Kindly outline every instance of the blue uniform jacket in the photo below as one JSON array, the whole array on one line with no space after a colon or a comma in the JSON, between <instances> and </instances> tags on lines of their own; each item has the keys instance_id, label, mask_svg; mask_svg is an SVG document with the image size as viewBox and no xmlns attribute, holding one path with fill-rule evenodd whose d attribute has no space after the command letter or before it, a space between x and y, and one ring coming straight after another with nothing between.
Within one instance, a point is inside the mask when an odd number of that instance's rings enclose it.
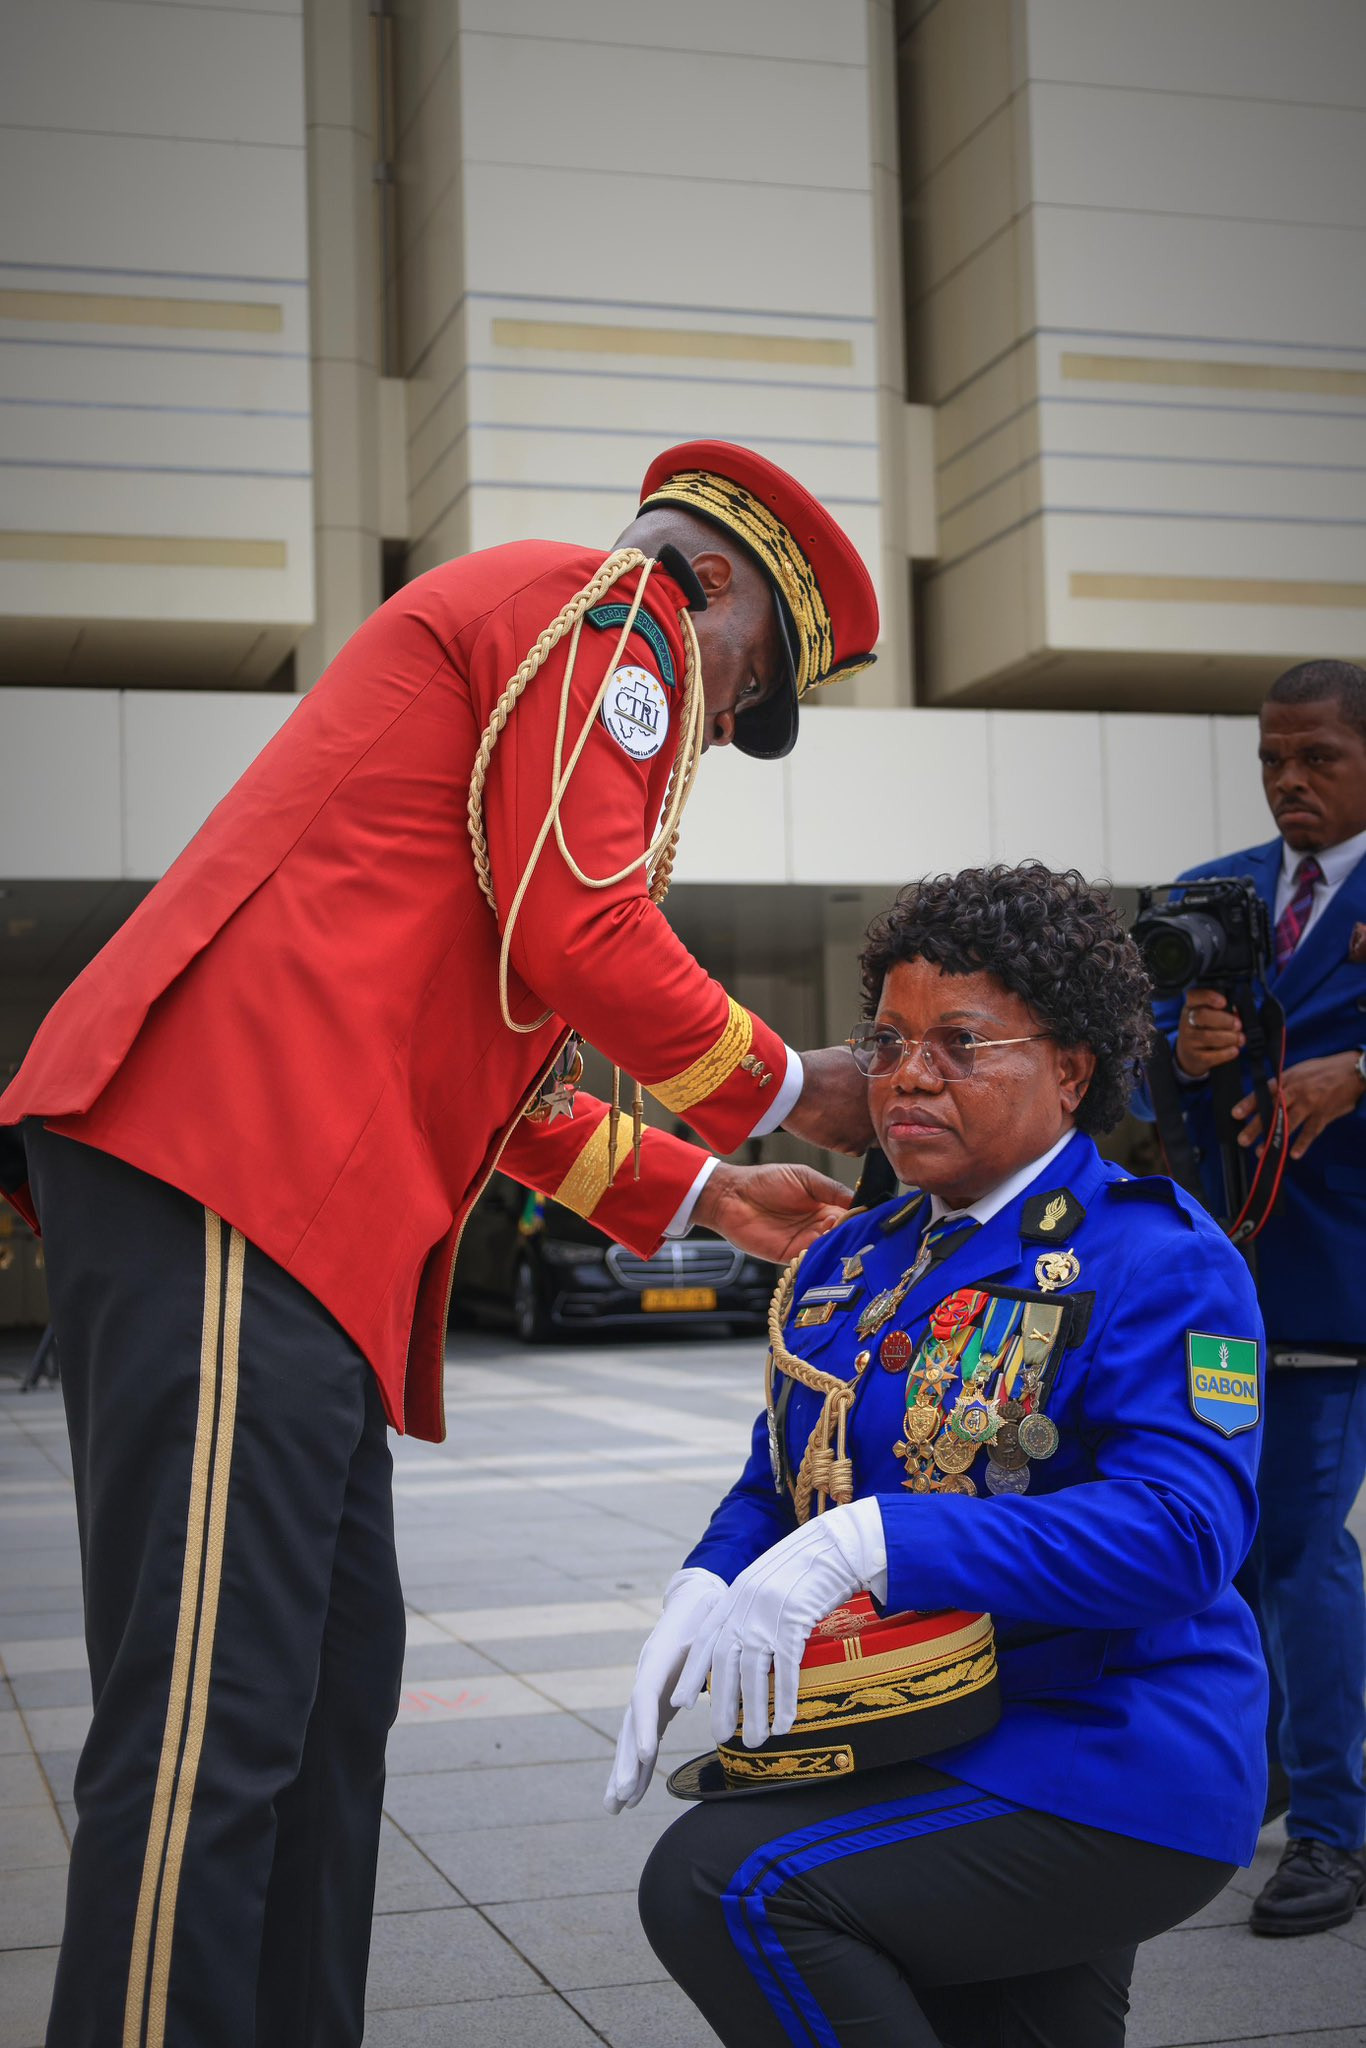
<instances>
[{"instance_id":1,"label":"blue uniform jacket","mask_svg":"<svg viewBox=\"0 0 1366 2048\"><path fill-rule=\"evenodd\" d=\"M1258 1288L1269 1344L1310 1348L1335 1344L1366 1349L1366 1292L1360 1267L1366 1235L1366 1098L1353 1113L1326 1126L1300 1161L1288 1160L1276 1210L1258 1238ZM1366 921L1366 863L1363 859L1346 878L1279 976L1272 970L1267 985L1285 1007L1287 1066L1366 1045L1366 966L1347 957L1353 926ZM1186 875L1250 876L1273 914L1283 847L1280 839L1202 866ZM1222 1208L1222 1183L1207 1085L1181 1089L1191 1139L1200 1148L1210 1201ZM1155 1020L1174 1046L1181 1004L1177 997L1156 1005ZM1153 1115L1145 1094L1133 1103L1139 1115Z\"/></svg>"},{"instance_id":2,"label":"blue uniform jacket","mask_svg":"<svg viewBox=\"0 0 1366 2048\"><path fill-rule=\"evenodd\" d=\"M889 1549L887 1610L985 1609L995 1616L1004 1700L1003 1720L990 1735L930 1759L967 1783L1059 1816L1222 1861L1251 1860L1265 1799L1266 1678L1255 1622L1231 1583L1255 1531L1259 1405L1233 1412L1194 1393L1186 1333L1243 1340L1241 1356L1263 1366L1259 1310L1244 1261L1205 1214L1167 1179L1133 1180L1078 1133L1035 1183L915 1284L888 1325L865 1341L855 1331L861 1308L911 1266L930 1206L900 1200L854 1216L807 1252L785 1334L788 1347L825 1372L849 1379L864 1341L874 1357L862 1375L847 1434L858 1496L879 1496ZM893 1447L900 1436L908 1378L881 1367L877 1351L889 1328L919 1340L937 1302L972 1284L1016 1288L1046 1302L1078 1297L1079 1341L1065 1351L1045 1405L1061 1436L1055 1455L1033 1465L1028 1493L995 1497L983 1489L984 1452L972 1468L979 1496L910 1494ZM796 1525L791 1493L774 1487L766 1416L759 1417L748 1462L688 1560L729 1580ZM1035 1264L1050 1242L1022 1237L1030 1195L1064 1189L1073 1197L1065 1243L1081 1270L1061 1292L1039 1292ZM868 1245L852 1298L821 1326L796 1328L796 1314L812 1288L841 1284L842 1261ZM821 1406L818 1395L793 1384L784 1419L787 1460L794 1473Z\"/></svg>"}]
</instances>

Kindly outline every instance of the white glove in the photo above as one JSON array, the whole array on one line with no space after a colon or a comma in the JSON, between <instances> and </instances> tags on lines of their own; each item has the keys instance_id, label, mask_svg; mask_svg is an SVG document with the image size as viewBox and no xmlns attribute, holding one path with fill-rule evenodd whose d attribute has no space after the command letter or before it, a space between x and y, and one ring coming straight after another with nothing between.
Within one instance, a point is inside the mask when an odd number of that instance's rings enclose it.
<instances>
[{"instance_id":1,"label":"white glove","mask_svg":"<svg viewBox=\"0 0 1366 2048\"><path fill-rule=\"evenodd\" d=\"M773 1672L773 1737L788 1733L796 1718L799 1665L813 1626L855 1593L865 1589L885 1599L887 1567L886 1543L879 1502L872 1496L827 1510L778 1542L739 1575L694 1642L672 1698L675 1708L695 1701L710 1666L712 1695L711 1730L718 1745L734 1735L743 1696L745 1746L757 1747L769 1737L769 1677Z\"/></svg>"},{"instance_id":2,"label":"white glove","mask_svg":"<svg viewBox=\"0 0 1366 2048\"><path fill-rule=\"evenodd\" d=\"M651 1780L662 1736L676 1709L670 1697L695 1639L729 1589L718 1575L697 1566L676 1573L664 1591L664 1612L640 1653L631 1695L624 1716L612 1772L604 1796L604 1807L613 1814L638 1804Z\"/></svg>"}]
</instances>

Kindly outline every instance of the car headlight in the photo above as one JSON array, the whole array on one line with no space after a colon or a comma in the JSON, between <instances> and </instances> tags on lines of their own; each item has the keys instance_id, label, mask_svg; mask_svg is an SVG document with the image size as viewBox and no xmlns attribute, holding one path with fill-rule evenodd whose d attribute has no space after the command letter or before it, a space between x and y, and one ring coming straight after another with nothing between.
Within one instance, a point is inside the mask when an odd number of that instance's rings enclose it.
<instances>
[{"instance_id":1,"label":"car headlight","mask_svg":"<svg viewBox=\"0 0 1366 2048\"><path fill-rule=\"evenodd\" d=\"M596 1246L570 1242L542 1240L541 1254L549 1264L564 1267L578 1267L601 1263L604 1255L603 1250Z\"/></svg>"}]
</instances>

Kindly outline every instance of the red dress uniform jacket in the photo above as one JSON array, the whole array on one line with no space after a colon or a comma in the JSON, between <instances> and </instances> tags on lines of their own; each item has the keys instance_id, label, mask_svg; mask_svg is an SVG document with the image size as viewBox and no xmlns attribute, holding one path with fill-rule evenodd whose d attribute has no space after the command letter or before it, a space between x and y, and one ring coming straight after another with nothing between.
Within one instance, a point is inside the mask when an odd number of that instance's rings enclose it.
<instances>
[{"instance_id":1,"label":"red dress uniform jacket","mask_svg":"<svg viewBox=\"0 0 1366 2048\"><path fill-rule=\"evenodd\" d=\"M649 900L643 867L605 892L582 887L550 836L515 926L509 999L518 1021L549 1020L528 1036L507 1029L497 995L500 928L549 805L554 737L569 644L565 639L531 682L492 756L484 803L498 920L477 887L465 815L472 761L493 704L539 634L603 564L601 552L530 541L454 560L405 587L358 631L136 912L52 1009L0 1104L0 1125L34 1116L179 1188L226 1219L319 1299L373 1363L394 1425L434 1439L443 1435L442 1362L450 1277L463 1220L495 1164L572 1206L642 1253L654 1249L702 1163L696 1148L650 1132L639 1185L632 1181L628 1122L614 1185L608 1186L605 1107L581 1095L575 1117L535 1125L521 1115L571 1025L724 1153L748 1137L785 1072L784 1044L702 971ZM587 875L609 876L645 852L657 822L681 731L684 662L678 585L655 568L644 604L665 639L634 633L620 660L661 680L670 713L665 744L638 762L597 718L562 807L566 844ZM579 733L621 635L584 627L576 663L567 737ZM613 587L611 600L630 602L636 571Z\"/></svg>"}]
</instances>

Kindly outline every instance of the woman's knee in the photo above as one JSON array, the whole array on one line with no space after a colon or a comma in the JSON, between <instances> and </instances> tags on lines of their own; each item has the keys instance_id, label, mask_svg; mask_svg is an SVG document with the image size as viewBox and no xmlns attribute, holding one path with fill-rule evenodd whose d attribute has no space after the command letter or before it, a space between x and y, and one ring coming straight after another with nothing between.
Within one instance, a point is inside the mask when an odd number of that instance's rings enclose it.
<instances>
[{"instance_id":1,"label":"woman's knee","mask_svg":"<svg viewBox=\"0 0 1366 2048\"><path fill-rule=\"evenodd\" d=\"M710 1871L709 1862L695 1822L698 1816L690 1814L678 1821L656 1843L641 1874L638 1896L641 1923L655 1953L678 1981L684 1982L718 1938L726 1938L720 1894L723 1886Z\"/></svg>"}]
</instances>

